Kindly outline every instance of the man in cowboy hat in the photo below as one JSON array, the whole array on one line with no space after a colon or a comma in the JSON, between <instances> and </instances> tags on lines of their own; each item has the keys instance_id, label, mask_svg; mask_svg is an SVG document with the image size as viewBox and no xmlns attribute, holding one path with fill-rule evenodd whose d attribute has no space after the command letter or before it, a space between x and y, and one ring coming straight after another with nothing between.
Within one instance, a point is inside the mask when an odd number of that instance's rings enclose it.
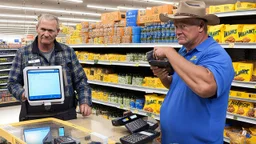
<instances>
[{"instance_id":1,"label":"man in cowboy hat","mask_svg":"<svg viewBox=\"0 0 256 144\"><path fill-rule=\"evenodd\" d=\"M173 75L169 76L166 69L155 67L151 67L154 74L160 78L162 82L169 90L169 91L162 105L160 114L162 137L162 144L169 144L173 143L182 144L219 144L223 143L223 132L225 123L229 92L234 75L234 72L231 59L227 53L213 38L208 36L207 31L207 25L214 25L220 22L219 18L215 15L205 15L205 3L200 1L182 1L179 5L177 11L174 15L169 15L161 14L160 18L162 22L173 21L176 28L176 35L179 43L183 47L177 52L173 47L154 47L154 56L158 59L167 58L175 71Z\"/></svg>"}]
</instances>

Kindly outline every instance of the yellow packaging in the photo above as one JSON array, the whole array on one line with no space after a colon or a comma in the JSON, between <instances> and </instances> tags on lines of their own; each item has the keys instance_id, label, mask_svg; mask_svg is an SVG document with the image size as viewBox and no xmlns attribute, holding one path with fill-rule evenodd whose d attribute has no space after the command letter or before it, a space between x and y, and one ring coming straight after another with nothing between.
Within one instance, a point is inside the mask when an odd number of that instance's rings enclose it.
<instances>
[{"instance_id":1,"label":"yellow packaging","mask_svg":"<svg viewBox=\"0 0 256 144\"><path fill-rule=\"evenodd\" d=\"M256 100L256 93L248 93L249 98L255 100Z\"/></svg>"},{"instance_id":2,"label":"yellow packaging","mask_svg":"<svg viewBox=\"0 0 256 144\"><path fill-rule=\"evenodd\" d=\"M241 81L248 82L250 81L252 77L253 67L253 63L239 63L238 66L238 70L236 75L234 79L235 80Z\"/></svg>"},{"instance_id":3,"label":"yellow packaging","mask_svg":"<svg viewBox=\"0 0 256 144\"><path fill-rule=\"evenodd\" d=\"M226 5L222 5L210 6L209 9L209 13L218 13L225 12L234 11L235 9L235 5L233 4L224 4Z\"/></svg>"},{"instance_id":4,"label":"yellow packaging","mask_svg":"<svg viewBox=\"0 0 256 144\"><path fill-rule=\"evenodd\" d=\"M223 43L224 35L225 25L224 24L220 24L222 25L210 26L208 32L209 30L209 35L213 37L214 39L215 40L219 43Z\"/></svg>"},{"instance_id":5,"label":"yellow packaging","mask_svg":"<svg viewBox=\"0 0 256 144\"><path fill-rule=\"evenodd\" d=\"M158 114L160 114L160 112L161 106L164 100L165 96L161 96L157 97L156 111L154 111Z\"/></svg>"},{"instance_id":6,"label":"yellow packaging","mask_svg":"<svg viewBox=\"0 0 256 144\"><path fill-rule=\"evenodd\" d=\"M235 100L229 100L228 105L227 112L232 113L236 113L237 109L238 111L238 106L235 104L239 101Z\"/></svg>"},{"instance_id":7,"label":"yellow packaging","mask_svg":"<svg viewBox=\"0 0 256 144\"><path fill-rule=\"evenodd\" d=\"M147 94L149 95L145 95L145 102L143 110L154 113L156 112L157 97L157 95L155 94Z\"/></svg>"},{"instance_id":8,"label":"yellow packaging","mask_svg":"<svg viewBox=\"0 0 256 144\"><path fill-rule=\"evenodd\" d=\"M241 33L243 26L244 25L226 25L225 28L224 33L224 37L223 42L229 43L233 43L239 40L239 35L238 35L240 31Z\"/></svg>"},{"instance_id":9,"label":"yellow packaging","mask_svg":"<svg viewBox=\"0 0 256 144\"><path fill-rule=\"evenodd\" d=\"M235 3L235 10L247 10L255 8L256 4L255 3L245 2L241 2L239 1Z\"/></svg>"},{"instance_id":10,"label":"yellow packaging","mask_svg":"<svg viewBox=\"0 0 256 144\"><path fill-rule=\"evenodd\" d=\"M249 113L248 114L249 110L253 108L253 103L247 102L239 101L236 103L234 103L238 105L238 109L236 113L237 114L245 116L250 116L248 115Z\"/></svg>"},{"instance_id":11,"label":"yellow packaging","mask_svg":"<svg viewBox=\"0 0 256 144\"><path fill-rule=\"evenodd\" d=\"M256 25L244 25L242 30L243 31L239 32L239 37L237 42L250 43L255 42L255 33Z\"/></svg>"},{"instance_id":12,"label":"yellow packaging","mask_svg":"<svg viewBox=\"0 0 256 144\"><path fill-rule=\"evenodd\" d=\"M238 66L240 62L232 62L235 73L235 76L237 74L238 70Z\"/></svg>"},{"instance_id":13,"label":"yellow packaging","mask_svg":"<svg viewBox=\"0 0 256 144\"><path fill-rule=\"evenodd\" d=\"M248 98L248 96L249 98L248 93L240 91L237 91L235 97L244 98Z\"/></svg>"},{"instance_id":14,"label":"yellow packaging","mask_svg":"<svg viewBox=\"0 0 256 144\"><path fill-rule=\"evenodd\" d=\"M237 92L239 91L230 90L229 95L229 96L234 97L238 96L237 95Z\"/></svg>"}]
</instances>

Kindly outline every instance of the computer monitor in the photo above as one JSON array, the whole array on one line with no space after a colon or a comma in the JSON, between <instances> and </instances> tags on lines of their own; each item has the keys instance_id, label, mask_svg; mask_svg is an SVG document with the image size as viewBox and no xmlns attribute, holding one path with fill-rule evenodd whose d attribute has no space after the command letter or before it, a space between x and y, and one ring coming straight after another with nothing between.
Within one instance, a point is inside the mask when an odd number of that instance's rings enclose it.
<instances>
[{"instance_id":1,"label":"computer monitor","mask_svg":"<svg viewBox=\"0 0 256 144\"><path fill-rule=\"evenodd\" d=\"M48 141L52 141L52 136L50 127L40 127L36 128L28 128L23 130L24 140L27 144L43 144Z\"/></svg>"},{"instance_id":2,"label":"computer monitor","mask_svg":"<svg viewBox=\"0 0 256 144\"><path fill-rule=\"evenodd\" d=\"M64 91L63 84L62 67L60 66L36 66L32 67L26 67L23 71L24 81L25 95L30 105L34 106L36 105L40 105L44 104L45 105L58 104L62 104L64 101Z\"/></svg>"}]
</instances>

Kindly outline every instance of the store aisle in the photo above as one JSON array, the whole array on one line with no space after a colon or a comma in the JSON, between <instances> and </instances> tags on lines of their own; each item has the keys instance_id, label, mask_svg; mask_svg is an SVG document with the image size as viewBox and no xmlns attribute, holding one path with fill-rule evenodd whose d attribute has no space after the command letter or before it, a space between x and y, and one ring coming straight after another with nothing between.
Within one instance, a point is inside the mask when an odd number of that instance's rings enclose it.
<instances>
[{"instance_id":1,"label":"store aisle","mask_svg":"<svg viewBox=\"0 0 256 144\"><path fill-rule=\"evenodd\" d=\"M5 124L19 122L19 115L20 109L20 105L16 106L14 106L4 107L0 108L0 125Z\"/></svg>"}]
</instances>

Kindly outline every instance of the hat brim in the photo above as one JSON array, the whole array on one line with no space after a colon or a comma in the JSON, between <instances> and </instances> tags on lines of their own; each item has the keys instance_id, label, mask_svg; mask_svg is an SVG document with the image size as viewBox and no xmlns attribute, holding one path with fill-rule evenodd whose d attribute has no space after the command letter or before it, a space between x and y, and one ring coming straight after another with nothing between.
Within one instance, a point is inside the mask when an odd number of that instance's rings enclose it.
<instances>
[{"instance_id":1,"label":"hat brim","mask_svg":"<svg viewBox=\"0 0 256 144\"><path fill-rule=\"evenodd\" d=\"M160 21L165 22L172 21L176 19L181 19L196 18L204 19L206 20L208 25L216 25L220 23L220 21L219 17L215 16L217 15L211 14L205 15L204 17L200 17L186 16L176 16L172 14L173 15L161 14L160 13L159 19L160 17Z\"/></svg>"}]
</instances>

